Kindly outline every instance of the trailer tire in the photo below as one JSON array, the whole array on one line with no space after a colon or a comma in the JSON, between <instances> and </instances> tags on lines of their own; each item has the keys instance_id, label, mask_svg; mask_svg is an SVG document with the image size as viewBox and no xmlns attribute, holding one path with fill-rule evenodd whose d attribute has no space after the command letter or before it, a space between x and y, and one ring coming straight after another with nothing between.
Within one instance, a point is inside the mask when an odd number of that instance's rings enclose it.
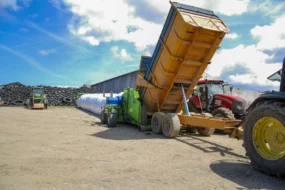
<instances>
[{"instance_id":1,"label":"trailer tire","mask_svg":"<svg viewBox=\"0 0 285 190\"><path fill-rule=\"evenodd\" d=\"M285 154L282 155L282 151L284 152L285 148L285 103L283 102L266 101L258 104L248 112L243 125L244 133L244 140L243 145L246 151L246 154L249 158L253 167L270 175L285 176ZM278 154L274 151L271 150L277 147L280 151L280 147L282 149ZM258 149L256 148L258 145Z\"/></svg>"},{"instance_id":2,"label":"trailer tire","mask_svg":"<svg viewBox=\"0 0 285 190\"><path fill-rule=\"evenodd\" d=\"M106 114L104 110L102 111L101 112L100 119L102 124L107 124L108 117L107 112Z\"/></svg>"},{"instance_id":3,"label":"trailer tire","mask_svg":"<svg viewBox=\"0 0 285 190\"><path fill-rule=\"evenodd\" d=\"M162 133L162 124L163 118L165 114L162 112L157 112L152 115L151 124L151 128L153 133L160 134Z\"/></svg>"},{"instance_id":4,"label":"trailer tire","mask_svg":"<svg viewBox=\"0 0 285 190\"><path fill-rule=\"evenodd\" d=\"M167 113L167 114L163 116L162 127L162 131L164 136L170 138L174 138L178 136L180 131L180 121L176 113Z\"/></svg>"},{"instance_id":5,"label":"trailer tire","mask_svg":"<svg viewBox=\"0 0 285 190\"><path fill-rule=\"evenodd\" d=\"M117 121L117 113L110 113L108 116L108 122L107 120L108 124L108 127L116 127Z\"/></svg>"}]
</instances>

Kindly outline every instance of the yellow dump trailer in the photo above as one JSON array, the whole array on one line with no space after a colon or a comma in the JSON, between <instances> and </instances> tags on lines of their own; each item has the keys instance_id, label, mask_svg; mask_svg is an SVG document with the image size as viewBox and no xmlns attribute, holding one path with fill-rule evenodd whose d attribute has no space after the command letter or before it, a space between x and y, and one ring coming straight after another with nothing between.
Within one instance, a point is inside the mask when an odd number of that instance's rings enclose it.
<instances>
[{"instance_id":1,"label":"yellow dump trailer","mask_svg":"<svg viewBox=\"0 0 285 190\"><path fill-rule=\"evenodd\" d=\"M167 137L174 137L178 135L180 130L180 126L197 127L200 134L206 135L210 135L214 132L214 128L227 129L232 135L236 135L238 132L235 127L240 121L238 120L231 120L220 118L214 118L209 114L191 114L187 111L186 115L181 113L182 108L186 105L186 97L189 97L193 92L194 88L210 62L215 52L219 47L224 37L229 30L222 20L211 11L187 5L171 2L171 8L160 36L152 57L142 56L141 60L140 69L137 79L137 84L143 104L147 109L148 114L152 116L152 130L157 133L162 133Z\"/></svg>"}]
</instances>

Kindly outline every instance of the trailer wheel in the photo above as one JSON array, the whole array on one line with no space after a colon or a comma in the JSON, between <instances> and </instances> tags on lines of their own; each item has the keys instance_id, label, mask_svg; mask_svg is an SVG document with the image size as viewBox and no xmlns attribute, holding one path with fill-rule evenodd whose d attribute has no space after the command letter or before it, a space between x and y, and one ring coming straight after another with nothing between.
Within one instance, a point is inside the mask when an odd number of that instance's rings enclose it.
<instances>
[{"instance_id":1,"label":"trailer wheel","mask_svg":"<svg viewBox=\"0 0 285 190\"><path fill-rule=\"evenodd\" d=\"M162 126L162 131L165 137L172 138L177 137L179 135L180 129L180 121L176 113L168 113L163 117Z\"/></svg>"},{"instance_id":2,"label":"trailer wheel","mask_svg":"<svg viewBox=\"0 0 285 190\"><path fill-rule=\"evenodd\" d=\"M108 117L108 122L107 120L108 124L108 127L116 127L117 121L117 113L110 113Z\"/></svg>"},{"instance_id":3,"label":"trailer wheel","mask_svg":"<svg viewBox=\"0 0 285 190\"><path fill-rule=\"evenodd\" d=\"M210 136L215 132L215 128L211 128L197 127L197 130L200 135L205 136Z\"/></svg>"},{"instance_id":4,"label":"trailer wheel","mask_svg":"<svg viewBox=\"0 0 285 190\"><path fill-rule=\"evenodd\" d=\"M279 176L285 176L285 103L269 101L259 104L251 110L249 112L247 116L243 125L244 131L244 141L243 145L246 150L246 154L249 158L253 167L264 172L268 174Z\"/></svg>"},{"instance_id":5,"label":"trailer wheel","mask_svg":"<svg viewBox=\"0 0 285 190\"><path fill-rule=\"evenodd\" d=\"M104 110L102 111L101 112L100 119L102 124L106 124L108 119L108 117L107 112L106 114Z\"/></svg>"},{"instance_id":6,"label":"trailer wheel","mask_svg":"<svg viewBox=\"0 0 285 190\"><path fill-rule=\"evenodd\" d=\"M165 114L161 112L157 112L152 115L151 124L151 128L153 133L160 134L162 133L162 123L163 117Z\"/></svg>"}]
</instances>

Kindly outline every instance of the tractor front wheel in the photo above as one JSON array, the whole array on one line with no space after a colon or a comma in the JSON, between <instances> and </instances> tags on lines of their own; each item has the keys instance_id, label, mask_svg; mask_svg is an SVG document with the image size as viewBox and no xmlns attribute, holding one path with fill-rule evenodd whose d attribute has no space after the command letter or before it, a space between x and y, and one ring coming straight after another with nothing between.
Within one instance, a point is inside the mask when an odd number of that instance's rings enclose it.
<instances>
[{"instance_id":1,"label":"tractor front wheel","mask_svg":"<svg viewBox=\"0 0 285 190\"><path fill-rule=\"evenodd\" d=\"M108 122L107 120L108 124L108 127L116 127L117 121L117 117L118 119L117 113L110 113L108 116Z\"/></svg>"},{"instance_id":2,"label":"tractor front wheel","mask_svg":"<svg viewBox=\"0 0 285 190\"><path fill-rule=\"evenodd\" d=\"M108 117L107 112L106 114L104 110L102 111L101 112L100 119L102 124L106 124L108 119Z\"/></svg>"},{"instance_id":3,"label":"tractor front wheel","mask_svg":"<svg viewBox=\"0 0 285 190\"><path fill-rule=\"evenodd\" d=\"M246 154L251 161L253 167L264 172L268 174L280 176L285 176L285 103L279 102L268 101L260 103L249 112L246 117L243 125L244 131L244 141L243 145L246 150Z\"/></svg>"}]
</instances>

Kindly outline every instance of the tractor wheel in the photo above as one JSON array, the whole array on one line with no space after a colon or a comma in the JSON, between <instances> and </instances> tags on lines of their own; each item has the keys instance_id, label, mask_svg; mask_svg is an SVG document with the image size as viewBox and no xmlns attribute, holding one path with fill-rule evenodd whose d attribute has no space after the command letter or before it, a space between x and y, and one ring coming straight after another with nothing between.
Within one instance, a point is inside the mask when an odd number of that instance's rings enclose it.
<instances>
[{"instance_id":1,"label":"tractor wheel","mask_svg":"<svg viewBox=\"0 0 285 190\"><path fill-rule=\"evenodd\" d=\"M108 117L108 122L107 120L108 124L108 127L116 127L117 121L117 113L110 113Z\"/></svg>"},{"instance_id":2,"label":"tractor wheel","mask_svg":"<svg viewBox=\"0 0 285 190\"><path fill-rule=\"evenodd\" d=\"M225 118L234 119L235 119L234 115L231 110L228 109L224 107L218 107L211 111L212 116ZM223 135L224 131L225 130L219 129L214 130L217 132L215 133L222 133Z\"/></svg>"},{"instance_id":3,"label":"tractor wheel","mask_svg":"<svg viewBox=\"0 0 285 190\"><path fill-rule=\"evenodd\" d=\"M152 115L151 124L151 128L153 133L160 134L162 133L162 123L163 117L165 114L161 112L157 112Z\"/></svg>"},{"instance_id":4,"label":"tractor wheel","mask_svg":"<svg viewBox=\"0 0 285 190\"><path fill-rule=\"evenodd\" d=\"M269 101L258 104L256 107L255 107L250 110L246 117L243 125L244 131L244 141L243 146L245 147L246 153L250 160L253 167L266 173L272 175L281 176L285 176L285 103Z\"/></svg>"},{"instance_id":5,"label":"tractor wheel","mask_svg":"<svg viewBox=\"0 0 285 190\"><path fill-rule=\"evenodd\" d=\"M165 137L172 138L177 137L179 135L180 129L180 121L176 113L166 113L168 114L164 115L162 123L162 131Z\"/></svg>"},{"instance_id":6,"label":"tractor wheel","mask_svg":"<svg viewBox=\"0 0 285 190\"><path fill-rule=\"evenodd\" d=\"M107 113L105 113L104 109L101 113L100 118L102 124L106 124L108 119L108 117Z\"/></svg>"},{"instance_id":7,"label":"tractor wheel","mask_svg":"<svg viewBox=\"0 0 285 190\"><path fill-rule=\"evenodd\" d=\"M234 119L235 119L234 115L231 110L228 109L224 107L219 107L215 108L215 109L211 111L212 116L219 117Z\"/></svg>"},{"instance_id":8,"label":"tractor wheel","mask_svg":"<svg viewBox=\"0 0 285 190\"><path fill-rule=\"evenodd\" d=\"M197 130L200 135L205 136L210 136L215 132L215 128L211 128L197 127Z\"/></svg>"}]
</instances>

